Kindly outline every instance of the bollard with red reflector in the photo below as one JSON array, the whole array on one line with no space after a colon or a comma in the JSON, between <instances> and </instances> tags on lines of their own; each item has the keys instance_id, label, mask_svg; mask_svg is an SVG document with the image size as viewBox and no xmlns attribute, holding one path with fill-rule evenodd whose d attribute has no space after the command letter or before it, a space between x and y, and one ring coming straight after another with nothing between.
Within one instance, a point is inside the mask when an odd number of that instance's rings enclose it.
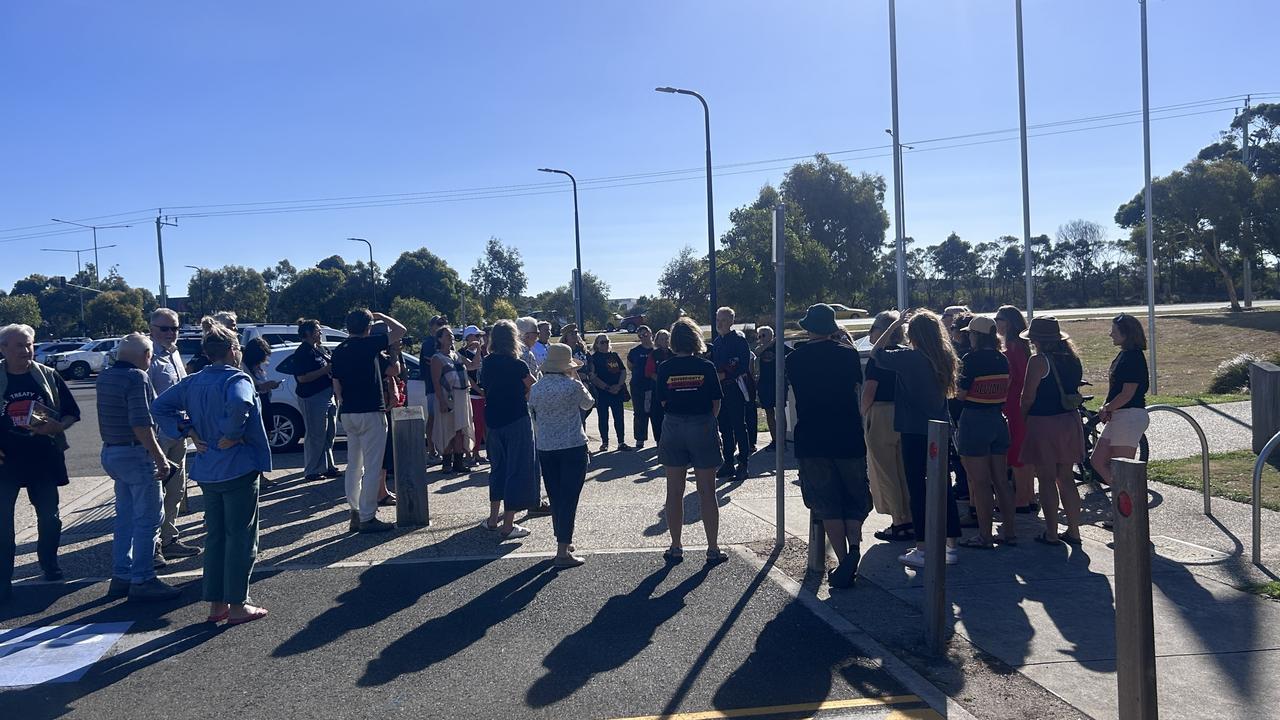
<instances>
[{"instance_id":1,"label":"bollard with red reflector","mask_svg":"<svg viewBox=\"0 0 1280 720\"><path fill-rule=\"evenodd\" d=\"M948 609L945 593L946 510L950 478L947 465L950 423L931 419L928 429L925 523L925 563L923 580L926 627L926 642L931 653L940 654L943 648L946 631L946 617Z\"/></svg>"},{"instance_id":2,"label":"bollard with red reflector","mask_svg":"<svg viewBox=\"0 0 1280 720\"><path fill-rule=\"evenodd\" d=\"M1147 496L1147 463L1128 459L1113 459L1112 463L1113 477L1112 488L1114 519L1115 602L1116 651L1119 718L1137 720L1156 720L1158 713L1151 575L1151 551Z\"/></svg>"}]
</instances>

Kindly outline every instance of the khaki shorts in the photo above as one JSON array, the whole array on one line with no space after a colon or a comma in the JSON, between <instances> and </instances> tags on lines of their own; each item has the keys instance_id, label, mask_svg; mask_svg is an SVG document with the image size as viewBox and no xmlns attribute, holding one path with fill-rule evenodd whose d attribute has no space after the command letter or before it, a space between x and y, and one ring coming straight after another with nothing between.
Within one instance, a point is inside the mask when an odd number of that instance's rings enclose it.
<instances>
[{"instance_id":1,"label":"khaki shorts","mask_svg":"<svg viewBox=\"0 0 1280 720\"><path fill-rule=\"evenodd\" d=\"M862 522L869 514L872 504L867 472L867 462L865 457L846 458L807 457L798 459L800 484L804 503L819 519L826 520L844 519Z\"/></svg>"},{"instance_id":2,"label":"khaki shorts","mask_svg":"<svg viewBox=\"0 0 1280 720\"><path fill-rule=\"evenodd\" d=\"M1124 408L1113 412L1110 421L1104 426L1100 439L1108 440L1113 447L1138 447L1142 436L1148 427L1149 423L1149 414L1145 408Z\"/></svg>"},{"instance_id":3,"label":"khaki shorts","mask_svg":"<svg viewBox=\"0 0 1280 720\"><path fill-rule=\"evenodd\" d=\"M669 414L664 415L661 438L658 447L658 461L664 466L703 469L720 467L723 459L721 441L718 431L716 418L711 414L691 416Z\"/></svg>"}]
</instances>

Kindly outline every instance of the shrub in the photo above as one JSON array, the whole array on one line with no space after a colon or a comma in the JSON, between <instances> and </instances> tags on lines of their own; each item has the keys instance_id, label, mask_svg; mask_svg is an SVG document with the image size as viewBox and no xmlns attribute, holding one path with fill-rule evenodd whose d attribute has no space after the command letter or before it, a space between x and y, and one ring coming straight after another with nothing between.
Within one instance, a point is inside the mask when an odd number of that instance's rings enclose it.
<instances>
[{"instance_id":1,"label":"shrub","mask_svg":"<svg viewBox=\"0 0 1280 720\"><path fill-rule=\"evenodd\" d=\"M1267 359L1250 353L1242 353L1220 363L1211 377L1207 390L1210 393L1220 394L1241 392L1249 386L1250 363Z\"/></svg>"},{"instance_id":2,"label":"shrub","mask_svg":"<svg viewBox=\"0 0 1280 720\"><path fill-rule=\"evenodd\" d=\"M646 322L654 332L660 329L669 329L679 316L679 311L672 299L660 298L652 301L649 305L645 314Z\"/></svg>"}]
</instances>

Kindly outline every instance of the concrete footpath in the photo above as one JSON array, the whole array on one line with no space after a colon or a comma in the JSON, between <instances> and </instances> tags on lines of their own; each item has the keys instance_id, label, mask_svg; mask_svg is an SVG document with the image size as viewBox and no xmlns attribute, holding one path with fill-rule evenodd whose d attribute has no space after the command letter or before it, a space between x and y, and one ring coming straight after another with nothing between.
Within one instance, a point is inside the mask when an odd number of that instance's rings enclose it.
<instances>
[{"instance_id":1,"label":"concrete footpath","mask_svg":"<svg viewBox=\"0 0 1280 720\"><path fill-rule=\"evenodd\" d=\"M202 622L198 557L171 566L164 572L188 589L178 602L149 608L101 599L110 562L111 485L98 481L65 508L64 567L73 583L37 582L33 532L20 533L16 600L0 614L0 682L22 653L4 649L17 627L132 622L117 641L82 667L75 681L0 691L0 704L26 717L195 717L229 710L243 714L350 717L392 714L485 718L510 714L562 718L862 717L1115 718L1113 569L1102 494L1090 494L1082 548L1033 544L1039 519L1019 515L1020 545L992 550L962 550L960 565L948 567L948 594L956 620L945 658L930 657L922 648L921 579L895 562L906 543L881 543L870 536L889 521L875 514L866 523L860 579L855 589L830 593L821 576L804 568L809 516L800 501L793 461L787 463L785 546L775 553L773 454L756 454L751 478L720 485L721 543L734 549L730 563L707 569L698 559L704 541L696 496L685 497L685 562L672 568L661 561L668 526L661 508L665 483L651 444L640 452L596 454L580 508L575 542L589 560L585 567L556 574L545 560L554 549L549 518L528 518L531 536L507 543L477 526L487 509L486 468L466 476L431 474L432 527L371 536L347 534L341 481L303 482L297 456L282 456L262 499L262 550L252 592L273 614L255 625L218 630ZM1153 575L1161 714L1165 718L1271 717L1280 691L1266 680L1280 672L1280 605L1237 589L1270 577L1243 558L1249 539L1249 507L1214 498L1214 517L1204 517L1197 493L1155 484L1149 498L1156 556ZM200 700L181 709L158 701L174 684L201 681ZM1280 563L1280 515L1265 512L1264 561ZM181 525L188 538L202 543L201 500L197 489Z\"/></svg>"}]
</instances>

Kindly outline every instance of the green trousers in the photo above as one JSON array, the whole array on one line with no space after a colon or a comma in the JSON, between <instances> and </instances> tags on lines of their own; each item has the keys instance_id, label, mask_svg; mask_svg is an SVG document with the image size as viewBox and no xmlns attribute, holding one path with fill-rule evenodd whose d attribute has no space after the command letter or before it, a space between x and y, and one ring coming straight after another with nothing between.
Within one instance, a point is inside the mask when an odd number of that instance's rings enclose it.
<instances>
[{"instance_id":1,"label":"green trousers","mask_svg":"<svg viewBox=\"0 0 1280 720\"><path fill-rule=\"evenodd\" d=\"M258 552L258 517L259 473L253 472L227 481L214 483L199 483L204 500L207 537L205 543L203 593L204 601L241 604L247 601L249 580Z\"/></svg>"}]
</instances>

